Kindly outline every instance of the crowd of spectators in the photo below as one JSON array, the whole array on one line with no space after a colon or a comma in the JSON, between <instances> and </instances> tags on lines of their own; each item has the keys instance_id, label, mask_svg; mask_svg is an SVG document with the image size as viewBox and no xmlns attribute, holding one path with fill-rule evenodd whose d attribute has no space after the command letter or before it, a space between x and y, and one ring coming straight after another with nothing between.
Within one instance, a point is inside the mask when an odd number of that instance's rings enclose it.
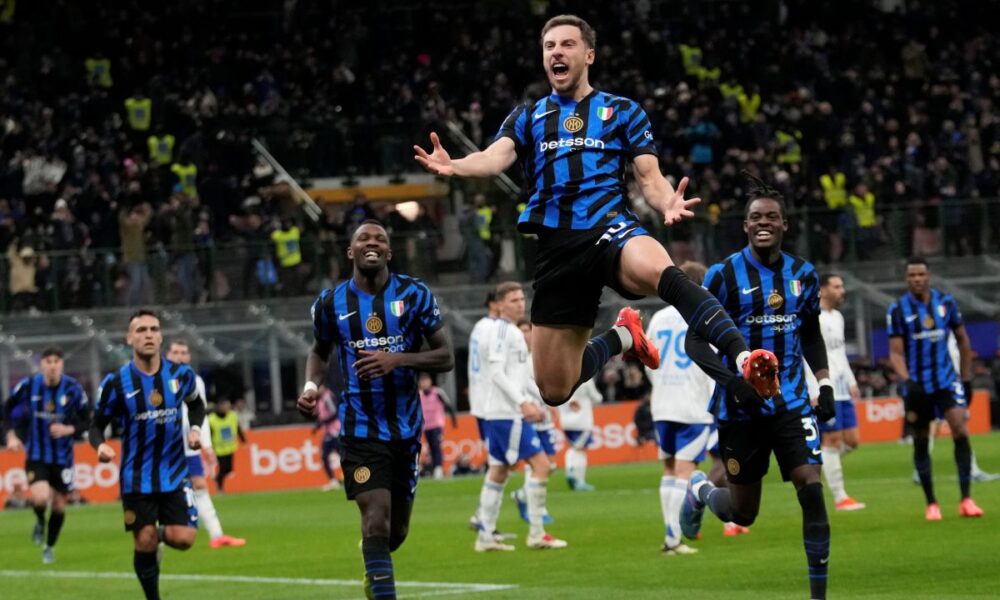
<instances>
[{"instance_id":1,"label":"crowd of spectators","mask_svg":"<svg viewBox=\"0 0 1000 600\"><path fill-rule=\"evenodd\" d=\"M785 195L792 210L811 209L809 219L798 218L790 240L817 262L915 253L977 253L1000 245L1000 204L964 201L997 198L1000 181L1000 48L986 23L1000 2L907 2L903 12L890 1L810 2L806 0L594 3L584 8L558 1L480 2L465 0L428 6L392 0L371 5L344 2L183 0L167 3L58 1L20 4L0 19L0 239L8 308L29 309L235 297L300 292L339 275L344 235L358 214L395 218L394 211L364 204L328 208L319 223L303 220L282 177L252 155L251 139L260 138L298 176L392 173L413 170L409 147L449 120L482 147L516 103L546 95L537 32L546 16L576 10L597 27L598 49L591 80L599 88L639 100L653 122L663 170L675 179L688 174L703 201L699 219L662 233L678 256L713 260L742 244L740 213L744 169L767 176ZM213 249L237 242L239 264L228 278L220 276ZM400 230L417 229L431 251L439 238L434 223L396 220ZM482 252L475 259L487 275L496 268L497 255ZM652 227L658 222L632 188L639 211Z\"/></svg>"}]
</instances>

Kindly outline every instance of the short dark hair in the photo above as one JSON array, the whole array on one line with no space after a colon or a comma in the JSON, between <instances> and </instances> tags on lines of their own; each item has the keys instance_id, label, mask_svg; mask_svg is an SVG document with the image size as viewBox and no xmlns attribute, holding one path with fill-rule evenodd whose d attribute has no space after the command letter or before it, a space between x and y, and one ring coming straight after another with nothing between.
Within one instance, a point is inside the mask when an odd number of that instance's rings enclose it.
<instances>
[{"instance_id":1,"label":"short dark hair","mask_svg":"<svg viewBox=\"0 0 1000 600\"><path fill-rule=\"evenodd\" d=\"M505 281L498 284L495 291L497 301L498 300L502 300L511 293L523 290L522 286L519 282L513 281Z\"/></svg>"},{"instance_id":2,"label":"short dark hair","mask_svg":"<svg viewBox=\"0 0 1000 600\"><path fill-rule=\"evenodd\" d=\"M56 356L61 359L63 358L63 352L61 348L54 346L50 346L43 349L41 353L41 358L44 359L50 356Z\"/></svg>"},{"instance_id":3,"label":"short dark hair","mask_svg":"<svg viewBox=\"0 0 1000 600\"><path fill-rule=\"evenodd\" d=\"M908 267L912 265L922 265L929 270L929 265L928 261L924 258L919 256L910 256L906 261L906 266Z\"/></svg>"},{"instance_id":4,"label":"short dark hair","mask_svg":"<svg viewBox=\"0 0 1000 600\"><path fill-rule=\"evenodd\" d=\"M384 224L380 221L376 219L371 218L367 218L361 222L351 235L351 241L353 241L357 235L357 233L363 226L368 225L373 225L381 228L385 231L387 236L389 235L387 230Z\"/></svg>"},{"instance_id":5,"label":"short dark hair","mask_svg":"<svg viewBox=\"0 0 1000 600\"><path fill-rule=\"evenodd\" d=\"M821 287L827 286L833 278L837 278L844 279L839 273L828 272L821 275L820 282Z\"/></svg>"},{"instance_id":6,"label":"short dark hair","mask_svg":"<svg viewBox=\"0 0 1000 600\"><path fill-rule=\"evenodd\" d=\"M755 200L764 199L770 199L776 202L779 206L782 219L785 219L787 214L785 200L782 194L763 180L745 170L741 172L748 180L747 199L744 212L744 219L748 218L750 211L750 207Z\"/></svg>"},{"instance_id":7,"label":"short dark hair","mask_svg":"<svg viewBox=\"0 0 1000 600\"><path fill-rule=\"evenodd\" d=\"M131 314L128 320L129 327L133 321L138 318L145 316L150 316L155 318L159 320L158 314L154 311L150 309L144 308L140 308Z\"/></svg>"},{"instance_id":8,"label":"short dark hair","mask_svg":"<svg viewBox=\"0 0 1000 600\"><path fill-rule=\"evenodd\" d=\"M540 38L543 44L545 35L552 29L556 27L565 25L574 26L580 30L582 39L586 46L591 49L596 48L596 32L585 20L575 15L564 14L552 17L545 24L542 29Z\"/></svg>"},{"instance_id":9,"label":"short dark hair","mask_svg":"<svg viewBox=\"0 0 1000 600\"><path fill-rule=\"evenodd\" d=\"M495 288L489 291L487 295L483 306L488 308L490 304L497 301L497 297Z\"/></svg>"}]
</instances>

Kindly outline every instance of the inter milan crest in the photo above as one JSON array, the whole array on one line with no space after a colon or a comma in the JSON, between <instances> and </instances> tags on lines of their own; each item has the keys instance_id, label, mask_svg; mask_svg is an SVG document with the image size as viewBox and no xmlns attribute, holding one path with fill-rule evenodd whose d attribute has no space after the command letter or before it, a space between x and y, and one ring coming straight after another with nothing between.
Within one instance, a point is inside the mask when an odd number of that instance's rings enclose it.
<instances>
[{"instance_id":1,"label":"inter milan crest","mask_svg":"<svg viewBox=\"0 0 1000 600\"><path fill-rule=\"evenodd\" d=\"M782 307L784 303L784 299L777 290L773 290L769 296L767 300L769 307L774 310L778 310Z\"/></svg>"},{"instance_id":2,"label":"inter milan crest","mask_svg":"<svg viewBox=\"0 0 1000 600\"><path fill-rule=\"evenodd\" d=\"M45 407L46 412L47 412L51 413L55 411L55 403L51 400L50 400L46 402Z\"/></svg>"},{"instance_id":3,"label":"inter milan crest","mask_svg":"<svg viewBox=\"0 0 1000 600\"><path fill-rule=\"evenodd\" d=\"M581 130L584 126L584 122L582 118L576 115L571 115L565 119L563 123L563 127L570 133L575 133Z\"/></svg>"},{"instance_id":4,"label":"inter milan crest","mask_svg":"<svg viewBox=\"0 0 1000 600\"><path fill-rule=\"evenodd\" d=\"M382 331L383 327L383 322L380 317L376 314L372 314L366 319L365 324L366 329L369 333L376 334Z\"/></svg>"},{"instance_id":5,"label":"inter milan crest","mask_svg":"<svg viewBox=\"0 0 1000 600\"><path fill-rule=\"evenodd\" d=\"M934 319L929 313L925 318L923 323L925 329L931 329L935 328L936 324Z\"/></svg>"},{"instance_id":6,"label":"inter milan crest","mask_svg":"<svg viewBox=\"0 0 1000 600\"><path fill-rule=\"evenodd\" d=\"M730 458L727 462L727 469L730 475L734 476L739 474L740 470L740 465L738 461L734 458Z\"/></svg>"},{"instance_id":7,"label":"inter milan crest","mask_svg":"<svg viewBox=\"0 0 1000 600\"><path fill-rule=\"evenodd\" d=\"M154 389L149 396L148 401L151 406L155 407L159 407L163 402L163 396L159 391Z\"/></svg>"},{"instance_id":8,"label":"inter milan crest","mask_svg":"<svg viewBox=\"0 0 1000 600\"><path fill-rule=\"evenodd\" d=\"M360 484L364 484L369 480L371 476L371 472L369 468L365 466L359 466L354 472L353 477L356 483Z\"/></svg>"}]
</instances>

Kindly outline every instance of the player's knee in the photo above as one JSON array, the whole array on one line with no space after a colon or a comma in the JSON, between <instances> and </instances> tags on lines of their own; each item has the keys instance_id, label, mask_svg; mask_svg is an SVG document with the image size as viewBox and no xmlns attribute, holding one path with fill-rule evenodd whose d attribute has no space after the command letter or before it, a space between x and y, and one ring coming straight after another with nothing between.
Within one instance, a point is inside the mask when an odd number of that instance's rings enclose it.
<instances>
[{"instance_id":1,"label":"player's knee","mask_svg":"<svg viewBox=\"0 0 1000 600\"><path fill-rule=\"evenodd\" d=\"M391 534L390 530L388 513L380 511L370 511L365 513L362 520L363 530L364 537L389 537Z\"/></svg>"},{"instance_id":2,"label":"player's knee","mask_svg":"<svg viewBox=\"0 0 1000 600\"><path fill-rule=\"evenodd\" d=\"M186 531L171 537L171 547L182 551L190 549L193 546L196 539L196 531L192 528L188 528L190 532Z\"/></svg>"},{"instance_id":3,"label":"player's knee","mask_svg":"<svg viewBox=\"0 0 1000 600\"><path fill-rule=\"evenodd\" d=\"M741 526L748 527L754 523L757 515L757 511L749 512L736 512L734 511L731 516L731 521L736 524Z\"/></svg>"},{"instance_id":4,"label":"player's knee","mask_svg":"<svg viewBox=\"0 0 1000 600\"><path fill-rule=\"evenodd\" d=\"M539 391L543 400L548 406L557 407L567 402L572 393L572 384L567 385L557 382L545 382L547 383L538 382Z\"/></svg>"}]
</instances>

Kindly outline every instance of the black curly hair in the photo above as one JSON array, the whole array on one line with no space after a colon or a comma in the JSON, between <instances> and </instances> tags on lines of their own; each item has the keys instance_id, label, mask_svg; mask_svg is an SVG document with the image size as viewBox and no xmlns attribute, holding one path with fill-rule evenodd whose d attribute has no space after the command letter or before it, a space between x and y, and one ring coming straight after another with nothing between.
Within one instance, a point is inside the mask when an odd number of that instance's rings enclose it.
<instances>
[{"instance_id":1,"label":"black curly hair","mask_svg":"<svg viewBox=\"0 0 1000 600\"><path fill-rule=\"evenodd\" d=\"M771 199L778 203L783 221L786 217L786 209L785 200L782 194L776 189L760 178L745 170L741 173L748 179L747 199L744 212L744 219L748 218L751 206L754 201L760 199Z\"/></svg>"}]
</instances>

